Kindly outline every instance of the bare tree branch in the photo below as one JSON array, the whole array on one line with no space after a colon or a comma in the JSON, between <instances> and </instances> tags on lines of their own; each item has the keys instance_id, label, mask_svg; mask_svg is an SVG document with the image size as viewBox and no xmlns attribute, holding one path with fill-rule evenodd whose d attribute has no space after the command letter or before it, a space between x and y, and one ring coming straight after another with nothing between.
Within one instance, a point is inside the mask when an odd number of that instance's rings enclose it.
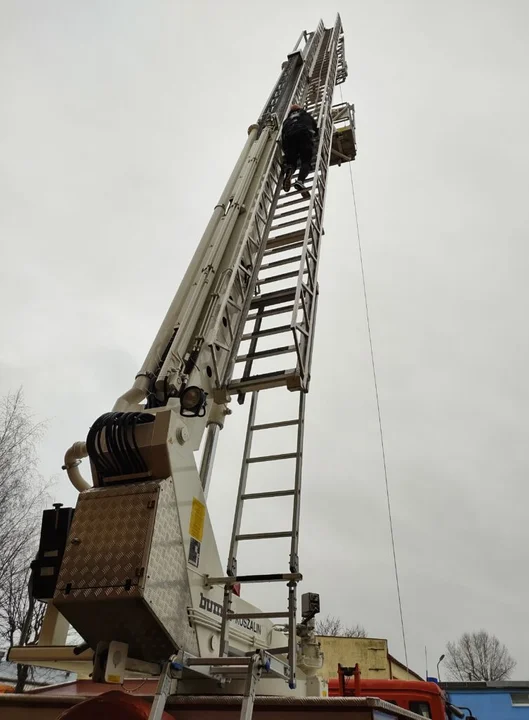
<instances>
[{"instance_id":1,"label":"bare tree branch","mask_svg":"<svg viewBox=\"0 0 529 720\"><path fill-rule=\"evenodd\" d=\"M468 681L496 681L508 679L516 666L516 662L507 649L495 636L490 635L484 630L471 633L464 633L457 642L448 642L445 665L451 678L455 680Z\"/></svg>"},{"instance_id":2,"label":"bare tree branch","mask_svg":"<svg viewBox=\"0 0 529 720\"><path fill-rule=\"evenodd\" d=\"M350 627L346 627L344 633L343 631L343 636L348 637L363 638L367 638L367 632L363 626L357 624Z\"/></svg>"},{"instance_id":3,"label":"bare tree branch","mask_svg":"<svg viewBox=\"0 0 529 720\"><path fill-rule=\"evenodd\" d=\"M316 622L315 630L317 635L326 636L356 637L361 638L367 637L367 631L359 624L349 627L344 627L340 619L332 616L327 616Z\"/></svg>"},{"instance_id":4,"label":"bare tree branch","mask_svg":"<svg viewBox=\"0 0 529 720\"><path fill-rule=\"evenodd\" d=\"M44 432L45 424L34 420L24 401L22 389L0 399L0 637L10 645L36 643L41 627L45 606L30 598L28 590L30 564L36 553L42 511L46 498L46 486L37 471L37 444ZM22 692L32 670L25 666L17 665L17 692Z\"/></svg>"}]
</instances>

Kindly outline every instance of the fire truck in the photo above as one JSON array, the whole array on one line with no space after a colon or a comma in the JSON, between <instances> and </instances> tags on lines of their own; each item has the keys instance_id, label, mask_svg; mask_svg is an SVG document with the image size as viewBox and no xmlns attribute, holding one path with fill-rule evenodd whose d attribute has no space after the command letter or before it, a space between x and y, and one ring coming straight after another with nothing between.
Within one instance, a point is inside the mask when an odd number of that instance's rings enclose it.
<instances>
[{"instance_id":1,"label":"fire truck","mask_svg":"<svg viewBox=\"0 0 529 720\"><path fill-rule=\"evenodd\" d=\"M352 668L339 665L336 678L330 678L328 684L329 697L375 697L400 708L408 710L431 720L452 720L464 718L468 720L478 720L470 712L469 708L460 708L452 704L448 695L432 678L427 681L413 680L381 679L361 679L361 668L357 664ZM468 715L463 711L468 710Z\"/></svg>"},{"instance_id":2,"label":"fire truck","mask_svg":"<svg viewBox=\"0 0 529 720\"><path fill-rule=\"evenodd\" d=\"M331 710L414 718L413 714L378 700L362 698L329 698L326 684L318 675L323 659L313 626L320 602L317 593L297 594L303 574L298 554L306 394L309 390L318 298L318 268L324 241L324 213L329 169L356 159L354 107L346 102L334 103L334 89L347 78L342 24L339 15L332 26L302 32L281 67L280 74L255 123L249 127L244 145L181 283L143 363L129 388L99 418L87 418L87 438L74 443L65 453L64 470L79 493L75 509L58 505L44 512L39 550L32 569L32 596L48 605L37 645L11 647L9 661L76 672L76 682L21 695L11 694L0 697L0 718L84 718L97 711L101 717L192 718L218 711L248 720L254 712L266 717L287 707L292 717L314 713L321 718ZM219 433L230 414L246 403L248 418L227 563L221 562L207 505ZM304 107L316 120L319 132L306 192L284 192L281 129L293 103ZM263 609L244 598L247 586L257 586L263 599L270 597L269 587L280 588L282 601ZM258 567L276 540L287 544L284 559L272 570ZM262 419L261 405L270 392L278 393L274 418ZM66 644L69 627L81 637L77 645ZM271 513L266 507L271 500L284 508ZM79 467L87 457L91 480ZM262 437L267 438L265 451L256 450ZM254 470L261 471L261 483L255 480ZM276 468L289 463L288 472Z\"/></svg>"}]
</instances>

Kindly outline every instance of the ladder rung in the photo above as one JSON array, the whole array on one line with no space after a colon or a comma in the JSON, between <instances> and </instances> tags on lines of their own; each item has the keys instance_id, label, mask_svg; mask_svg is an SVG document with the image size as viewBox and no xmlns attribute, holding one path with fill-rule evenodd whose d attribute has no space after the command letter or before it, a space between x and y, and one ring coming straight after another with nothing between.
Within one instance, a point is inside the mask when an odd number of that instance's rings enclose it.
<instances>
[{"instance_id":1,"label":"ladder rung","mask_svg":"<svg viewBox=\"0 0 529 720\"><path fill-rule=\"evenodd\" d=\"M252 431L278 428L281 427L294 426L299 424L299 419L295 419L291 420L275 422L256 424L250 427Z\"/></svg>"},{"instance_id":2,"label":"ladder rung","mask_svg":"<svg viewBox=\"0 0 529 720\"><path fill-rule=\"evenodd\" d=\"M298 452L288 453L260 456L252 458L249 458L245 461L248 463L257 463L262 462L282 460L286 459L290 459L298 457Z\"/></svg>"},{"instance_id":3,"label":"ladder rung","mask_svg":"<svg viewBox=\"0 0 529 720\"><path fill-rule=\"evenodd\" d=\"M306 216L301 218L291 220L273 225L271 226L270 230L273 231L302 224L305 225L309 217Z\"/></svg>"},{"instance_id":4,"label":"ladder rung","mask_svg":"<svg viewBox=\"0 0 529 720\"><path fill-rule=\"evenodd\" d=\"M205 577L205 583L208 585L234 585L240 583L284 582L300 582L303 578L302 573L270 573L268 574L240 575L240 576L210 577Z\"/></svg>"},{"instance_id":5,"label":"ladder rung","mask_svg":"<svg viewBox=\"0 0 529 720\"><path fill-rule=\"evenodd\" d=\"M292 531L278 531L280 532L260 533L252 533L240 534L236 536L236 541L254 540L271 539L292 537L293 534Z\"/></svg>"},{"instance_id":6,"label":"ladder rung","mask_svg":"<svg viewBox=\"0 0 529 720\"><path fill-rule=\"evenodd\" d=\"M302 209L298 209L288 210L284 212L276 212L274 215L274 219L279 218L277 219L290 216L297 214L305 213L305 220L307 219L306 210L309 208L304 208Z\"/></svg>"},{"instance_id":7,"label":"ladder rung","mask_svg":"<svg viewBox=\"0 0 529 720\"><path fill-rule=\"evenodd\" d=\"M293 199L282 201L281 199L278 203L277 208L279 209L296 204L300 205L308 201L300 196ZM308 207L303 209L305 210L309 208ZM302 210L298 211L301 212ZM284 196L287 197L289 196Z\"/></svg>"},{"instance_id":8,"label":"ladder rung","mask_svg":"<svg viewBox=\"0 0 529 720\"><path fill-rule=\"evenodd\" d=\"M233 378L227 387L231 392L249 393L258 390L289 386L289 382L297 389L301 387L301 382L299 372L295 367L288 369L253 375L246 377Z\"/></svg>"},{"instance_id":9,"label":"ladder rung","mask_svg":"<svg viewBox=\"0 0 529 720\"><path fill-rule=\"evenodd\" d=\"M291 271L277 275L264 278L258 280L258 284L261 285L278 282L291 278L299 276L299 270Z\"/></svg>"},{"instance_id":10,"label":"ladder rung","mask_svg":"<svg viewBox=\"0 0 529 720\"><path fill-rule=\"evenodd\" d=\"M260 266L260 271L273 268L300 261L303 257L300 255L295 255L295 256L282 259L263 264Z\"/></svg>"},{"instance_id":11,"label":"ladder rung","mask_svg":"<svg viewBox=\"0 0 529 720\"><path fill-rule=\"evenodd\" d=\"M286 246L278 246L265 251L263 257L267 257L274 254L290 251L300 247L305 243L303 238L299 240L291 243Z\"/></svg>"},{"instance_id":12,"label":"ladder rung","mask_svg":"<svg viewBox=\"0 0 529 720\"><path fill-rule=\"evenodd\" d=\"M238 356L235 361L236 363L243 362L250 360L261 359L285 354L289 354L296 351L296 346L284 346L271 350L267 350L259 351L252 353L248 353L244 355Z\"/></svg>"},{"instance_id":13,"label":"ladder rung","mask_svg":"<svg viewBox=\"0 0 529 720\"><path fill-rule=\"evenodd\" d=\"M282 289L268 293L262 294L253 298L250 306L252 310L253 308L289 302L294 300L296 293L296 287L289 287L291 288Z\"/></svg>"},{"instance_id":14,"label":"ladder rung","mask_svg":"<svg viewBox=\"0 0 529 720\"><path fill-rule=\"evenodd\" d=\"M300 239L304 237L305 233L305 229L272 237L269 237L266 248L269 249L281 246L287 245Z\"/></svg>"},{"instance_id":15,"label":"ladder rung","mask_svg":"<svg viewBox=\"0 0 529 720\"><path fill-rule=\"evenodd\" d=\"M248 493L241 496L241 500L249 500L267 498L281 497L286 496L290 496L294 495L296 491L292 489L288 490L270 491L264 492L252 493Z\"/></svg>"},{"instance_id":16,"label":"ladder rung","mask_svg":"<svg viewBox=\"0 0 529 720\"><path fill-rule=\"evenodd\" d=\"M274 612L238 613L230 613L226 616L230 619L240 619L281 618L288 618L290 613L283 611L278 612Z\"/></svg>"},{"instance_id":17,"label":"ladder rung","mask_svg":"<svg viewBox=\"0 0 529 720\"><path fill-rule=\"evenodd\" d=\"M262 318L276 315L286 313L291 313L294 308L294 304L290 304L283 307L278 308L274 308L257 313L257 312L249 314L247 317L246 322L250 322L258 318Z\"/></svg>"},{"instance_id":18,"label":"ladder rung","mask_svg":"<svg viewBox=\"0 0 529 720\"><path fill-rule=\"evenodd\" d=\"M290 324L286 325L278 326L275 327L251 333L246 334L241 337L241 341L245 341L254 338L270 336L282 333L293 330Z\"/></svg>"}]
</instances>

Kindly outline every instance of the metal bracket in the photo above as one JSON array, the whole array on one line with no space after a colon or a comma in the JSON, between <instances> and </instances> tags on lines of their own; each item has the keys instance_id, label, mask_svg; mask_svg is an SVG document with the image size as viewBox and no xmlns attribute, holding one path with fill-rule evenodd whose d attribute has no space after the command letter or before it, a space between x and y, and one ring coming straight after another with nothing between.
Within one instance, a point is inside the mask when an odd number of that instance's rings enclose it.
<instances>
[{"instance_id":1,"label":"metal bracket","mask_svg":"<svg viewBox=\"0 0 529 720\"><path fill-rule=\"evenodd\" d=\"M149 715L148 720L160 720L162 719L167 699L173 692L177 677L182 669L182 664L178 661L177 656L173 656L170 660L164 663Z\"/></svg>"},{"instance_id":2,"label":"metal bracket","mask_svg":"<svg viewBox=\"0 0 529 720\"><path fill-rule=\"evenodd\" d=\"M264 651L259 651L253 655L249 664L244 693L241 709L240 720L251 720L253 712L253 708L257 685L264 669L267 669Z\"/></svg>"}]
</instances>

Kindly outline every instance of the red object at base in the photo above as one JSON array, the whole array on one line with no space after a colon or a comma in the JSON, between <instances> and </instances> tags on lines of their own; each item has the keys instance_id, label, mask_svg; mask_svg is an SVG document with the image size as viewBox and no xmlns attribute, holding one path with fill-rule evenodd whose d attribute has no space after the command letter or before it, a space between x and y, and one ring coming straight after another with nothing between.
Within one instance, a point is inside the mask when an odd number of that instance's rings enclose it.
<instances>
[{"instance_id":1,"label":"red object at base","mask_svg":"<svg viewBox=\"0 0 529 720\"><path fill-rule=\"evenodd\" d=\"M149 703L128 693L121 691L110 691L101 695L90 698L61 714L58 720L92 720L96 719L101 720L148 720L151 707ZM173 720L172 716L165 712L162 716L163 720Z\"/></svg>"}]
</instances>

